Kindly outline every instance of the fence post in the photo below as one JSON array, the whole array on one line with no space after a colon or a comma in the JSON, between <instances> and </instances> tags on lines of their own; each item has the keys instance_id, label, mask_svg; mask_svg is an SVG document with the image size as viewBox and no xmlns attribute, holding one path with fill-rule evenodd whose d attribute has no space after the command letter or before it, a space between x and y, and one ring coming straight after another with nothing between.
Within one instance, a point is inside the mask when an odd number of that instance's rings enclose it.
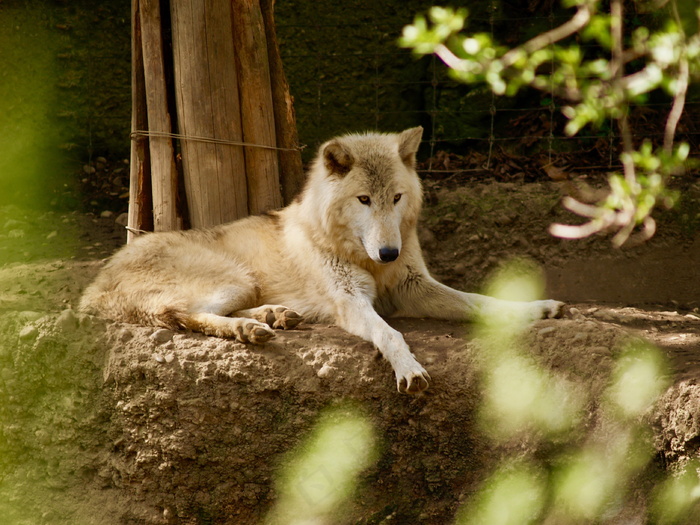
<instances>
[{"instance_id":1,"label":"fence post","mask_svg":"<svg viewBox=\"0 0 700 525\"><path fill-rule=\"evenodd\" d=\"M166 135L149 137L150 170L153 201L153 226L155 231L165 231L181 229L182 220L178 212L178 192L177 185L178 177L175 159L173 140L167 135L173 132L168 106L168 91L166 81L160 7L160 0L139 0L139 4L147 111L149 132L161 133Z\"/></svg>"},{"instance_id":2,"label":"fence post","mask_svg":"<svg viewBox=\"0 0 700 525\"><path fill-rule=\"evenodd\" d=\"M242 142L242 135L238 77L234 66L236 53L233 42L231 24L232 11L231 0L171 0L171 12L176 100L180 133L186 137L200 137L205 140L183 138L181 143L185 188L192 227L207 227L237 219L248 215L246 169L243 149L240 145L218 144L207 139Z\"/></svg>"},{"instance_id":3,"label":"fence post","mask_svg":"<svg viewBox=\"0 0 700 525\"><path fill-rule=\"evenodd\" d=\"M293 106L277 45L271 1L266 0L263 14L259 0L132 0L133 49L132 97L132 131L143 131L132 135L132 154L129 225L132 229L157 231L183 228L183 216L189 217L189 226L203 228L231 221L252 214L283 206L281 185L285 187L285 199L289 203L301 187L303 176ZM178 175L175 159L176 139L182 156L182 177ZM167 51L171 42L172 46L172 72ZM168 113L174 102L176 116ZM144 193L151 188L152 200ZM170 22L171 31L162 25ZM172 42L163 41L170 34ZM146 216L152 212L150 224Z\"/></svg>"},{"instance_id":4,"label":"fence post","mask_svg":"<svg viewBox=\"0 0 700 525\"><path fill-rule=\"evenodd\" d=\"M260 0L261 7L266 33L268 58L269 62L275 127L278 147L282 148L278 156L279 160L280 180L284 204L289 204L300 191L304 183L304 172L300 153L298 149L298 136L293 102L284 70L277 40L274 17L274 0Z\"/></svg>"},{"instance_id":5,"label":"fence post","mask_svg":"<svg viewBox=\"0 0 700 525\"><path fill-rule=\"evenodd\" d=\"M275 133L273 102L266 34L259 0L233 0L233 37L236 49L236 63L240 84L242 119L244 140L248 143L275 148L277 144ZM245 150L248 187L248 200L250 213L255 214L282 206L277 150L248 146Z\"/></svg>"},{"instance_id":6,"label":"fence post","mask_svg":"<svg viewBox=\"0 0 700 525\"><path fill-rule=\"evenodd\" d=\"M132 137L131 146L129 202L127 242L131 242L135 235L134 231L153 229L152 205L150 181L150 164L148 152L148 137ZM132 91L132 118L131 122L132 130L147 130L148 124L146 109L146 94L143 59L139 0L133 0L132 5L132 79L131 83Z\"/></svg>"}]
</instances>

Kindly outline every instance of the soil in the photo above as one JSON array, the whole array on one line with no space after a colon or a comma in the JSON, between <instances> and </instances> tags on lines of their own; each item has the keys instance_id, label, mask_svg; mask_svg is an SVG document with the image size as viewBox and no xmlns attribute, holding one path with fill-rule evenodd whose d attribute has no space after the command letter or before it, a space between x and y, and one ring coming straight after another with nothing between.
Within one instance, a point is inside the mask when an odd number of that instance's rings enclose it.
<instances>
[{"instance_id":1,"label":"soil","mask_svg":"<svg viewBox=\"0 0 700 525\"><path fill-rule=\"evenodd\" d=\"M342 513L315 523L448 523L505 455L550 457L556 447L533 432L503 444L490 439L481 422L483 339L474 326L428 320L392 320L434 379L429 392L413 397L397 395L390 367L370 345L331 326L302 324L297 331L281 332L271 343L256 347L196 334L109 322L74 313L81 292L109 255L125 241L121 205L95 213L25 212L12 207L0 208L0 334L0 515L10 524L139 524L262 523L283 489L275 482L289 452L305 438L324 410L350 402L361 410L379 437L377 461L362 473L353 501ZM700 187L688 185L681 208L661 215L658 235L644 245L615 251L605 235L581 241L557 241L546 232L551 222L574 220L558 205L565 183L553 181L472 181L426 178L426 208L420 234L429 268L445 283L471 292L482 289L488 276L510 258L526 258L543 268L548 296L568 302L564 319L538 321L521 337L531 357L589 394L575 442L583 442L600 429L602 393L624 342L639 336L657 345L669 359L668 390L643 420L653 434L655 456L640 486L697 458L700 446L700 282L698 278ZM632 499L618 508L605 523L642 523L647 500ZM698 523L697 508L682 523Z\"/></svg>"}]
</instances>

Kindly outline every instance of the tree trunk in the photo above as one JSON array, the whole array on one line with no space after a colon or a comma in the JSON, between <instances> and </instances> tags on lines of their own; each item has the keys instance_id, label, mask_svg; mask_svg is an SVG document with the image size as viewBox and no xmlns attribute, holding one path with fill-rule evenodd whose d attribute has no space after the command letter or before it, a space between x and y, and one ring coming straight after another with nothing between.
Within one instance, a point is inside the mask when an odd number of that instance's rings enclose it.
<instances>
[{"instance_id":1,"label":"tree trunk","mask_svg":"<svg viewBox=\"0 0 700 525\"><path fill-rule=\"evenodd\" d=\"M258 0L233 0L233 38L236 51L236 63L240 86L243 132L244 142L256 145L245 148L248 189L248 199L250 214L258 214L267 210L281 207L283 203L280 188L280 180L276 147L277 143L275 132L274 114L265 28ZM274 149L266 149L257 146L266 146Z\"/></svg>"},{"instance_id":2,"label":"tree trunk","mask_svg":"<svg viewBox=\"0 0 700 525\"><path fill-rule=\"evenodd\" d=\"M242 137L238 84L235 63L231 24L231 0L171 0L175 85L179 130L185 137L204 137L207 141L185 138L181 142L185 186L192 227L207 227L231 221L248 215L246 167L243 149L240 145L216 144L216 140L242 142Z\"/></svg>"},{"instance_id":3,"label":"tree trunk","mask_svg":"<svg viewBox=\"0 0 700 525\"><path fill-rule=\"evenodd\" d=\"M284 70L276 34L274 15L274 6L275 0L260 0L262 13L266 32L268 57L269 61L277 146L281 148L278 152L280 179L284 204L289 204L302 189L304 182L304 171L300 153L298 149L298 136L293 102Z\"/></svg>"},{"instance_id":4,"label":"tree trunk","mask_svg":"<svg viewBox=\"0 0 700 525\"><path fill-rule=\"evenodd\" d=\"M178 177L174 153L173 141L167 134L172 133L171 119L168 109L168 94L166 82L161 26L160 5L159 0L139 0L139 5L146 95L149 133L162 134L167 136L150 136L149 141L150 150L151 178L153 201L153 221L154 231L167 231L181 229L183 223L178 215L177 193L177 183Z\"/></svg>"},{"instance_id":5,"label":"tree trunk","mask_svg":"<svg viewBox=\"0 0 700 525\"><path fill-rule=\"evenodd\" d=\"M131 148L129 204L127 242L131 242L135 236L134 230L153 230L152 203L150 181L150 164L148 152L149 141L147 137L132 137ZM132 5L132 118L131 125L133 130L146 130L148 126L146 106L146 94L139 5L139 0L135 0Z\"/></svg>"},{"instance_id":6,"label":"tree trunk","mask_svg":"<svg viewBox=\"0 0 700 525\"><path fill-rule=\"evenodd\" d=\"M303 184L303 173L297 139L294 111L277 44L271 0L227 0L132 0L133 49L132 54L132 131L143 130L132 137L129 226L135 230L180 230L184 224L196 228L209 227L280 207L293 199ZM175 139L179 142L182 164L176 164ZM168 55L171 42L173 57L171 69ZM176 116L168 113L174 102ZM171 31L164 24L170 21Z\"/></svg>"}]
</instances>

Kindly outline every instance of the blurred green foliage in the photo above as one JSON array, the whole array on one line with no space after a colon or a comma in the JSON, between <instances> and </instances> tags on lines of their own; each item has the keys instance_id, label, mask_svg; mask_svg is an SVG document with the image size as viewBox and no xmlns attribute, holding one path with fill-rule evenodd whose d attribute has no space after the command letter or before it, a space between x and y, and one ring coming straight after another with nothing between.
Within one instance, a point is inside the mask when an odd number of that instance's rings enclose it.
<instances>
[{"instance_id":1,"label":"blurred green foliage","mask_svg":"<svg viewBox=\"0 0 700 525\"><path fill-rule=\"evenodd\" d=\"M700 497L698 465L690 462L679 475L672 475L651 487L640 482L652 462L655 453L644 417L668 386L669 370L660 351L645 341L633 340L620 350L611 372L607 387L599 399L590 399L590 393L578 388L562 374L537 362L522 342L527 320L498 311L484 311L478 326L484 394L484 401L480 417L486 434L498 443L527 442L521 453L503 459L499 468L488 477L482 488L459 512L457 524L515 525L533 523L605 523L631 508L644 515L643 501L649 502L648 523L684 523L685 514ZM487 287L498 298L517 301L536 300L541 297L541 278L537 273L527 274L527 265L517 263L504 267ZM597 406L597 415L592 420L587 412L591 406ZM536 443L557 445L536 447Z\"/></svg>"},{"instance_id":2,"label":"blurred green foliage","mask_svg":"<svg viewBox=\"0 0 700 525\"><path fill-rule=\"evenodd\" d=\"M567 375L572 370L558 370L539 361L527 346L531 318L516 304L483 311L477 322L474 341L478 348L475 361L481 380L482 395L478 429L500 454L493 469L455 514L456 525L495 525L620 523L634 515L635 523L689 525L688 515L697 516L700 493L700 463L690 462L666 473L654 465L655 451L646 417L669 385L670 370L661 351L643 340L631 339L613 352L614 360L610 368L599 372L608 376L600 391ZM346 506L358 493L359 475L378 460L377 439L374 428L357 407L342 405L326 410L308 436L289 453L282 464L278 478L278 502L265 522L273 525L342 523ZM486 288L498 299L515 302L540 300L543 289L543 278L533 263L518 260L499 269Z\"/></svg>"},{"instance_id":3,"label":"blurred green foliage","mask_svg":"<svg viewBox=\"0 0 700 525\"><path fill-rule=\"evenodd\" d=\"M54 80L57 74L54 38L37 4L18 7L2 7L0 12L0 134L3 138L0 144L0 205L10 204L41 209L47 207L68 180L62 176L60 151L61 129L53 109L58 97Z\"/></svg>"},{"instance_id":4,"label":"blurred green foliage","mask_svg":"<svg viewBox=\"0 0 700 525\"><path fill-rule=\"evenodd\" d=\"M10 1L0 6L0 138L0 250L0 264L33 259L37 257L64 257L72 254L75 247L77 232L65 221L59 221L56 213L77 207L79 199L76 189L75 165L71 163L63 144L66 134L66 126L58 114L62 93L57 80L60 76L58 53L61 43L56 37L55 21L47 13L48 2L40 0L31 0L24 2Z\"/></svg>"},{"instance_id":5,"label":"blurred green foliage","mask_svg":"<svg viewBox=\"0 0 700 525\"><path fill-rule=\"evenodd\" d=\"M306 440L291 452L285 463L279 481L280 496L277 504L268 517L267 523L271 525L298 525L337 522L332 516L341 516L344 504L353 496L358 480L358 475L376 461L376 440L373 427L357 408L350 406L332 407L325 411Z\"/></svg>"},{"instance_id":6,"label":"blurred green foliage","mask_svg":"<svg viewBox=\"0 0 700 525\"><path fill-rule=\"evenodd\" d=\"M610 196L596 205L585 204L568 197L563 203L567 208L589 220L583 225L552 225L553 235L566 238L580 238L602 231L614 231L613 243L618 246L628 241L637 227L640 239L648 239L656 232L652 211L658 205L672 206L677 195L668 189L669 180L689 166L689 147L686 143L675 144L675 130L684 107L690 81L700 75L700 35L697 21L700 17L700 10L695 9L691 21L681 18L691 11L687 2L678 3L674 0L662 2L657 16L664 21L654 28L630 25L626 28L622 0L613 0L607 5L595 0L564 0L563 7L572 9L571 19L513 48L498 44L487 32L469 33L465 31L469 15L468 10L437 7L430 8L428 16L418 15L413 24L405 27L399 44L413 50L417 56L435 55L443 61L454 78L467 84L486 85L496 95L515 96L523 87L530 87L568 102L562 111L568 122L564 131L572 137L587 126L599 128L611 120L617 121L621 137L623 174L610 175ZM649 141L637 148L633 142L628 121L629 107L643 101L655 90L664 90L672 99L664 133L663 146L653 151ZM592 45L600 51L593 56L588 49ZM634 6L643 9L641 2Z\"/></svg>"}]
</instances>

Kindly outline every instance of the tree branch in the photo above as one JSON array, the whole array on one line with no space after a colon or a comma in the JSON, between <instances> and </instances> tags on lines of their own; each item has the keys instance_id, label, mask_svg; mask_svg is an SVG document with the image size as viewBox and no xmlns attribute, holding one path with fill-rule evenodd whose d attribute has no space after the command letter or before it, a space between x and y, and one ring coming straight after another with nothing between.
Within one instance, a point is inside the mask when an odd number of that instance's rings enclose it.
<instances>
[{"instance_id":1,"label":"tree branch","mask_svg":"<svg viewBox=\"0 0 700 525\"><path fill-rule=\"evenodd\" d=\"M551 44L561 40L576 33L585 27L590 20L592 14L588 5L581 5L570 20L559 26L533 38L522 45L507 52L500 60L504 67L509 67L515 63L523 51L530 54Z\"/></svg>"},{"instance_id":2,"label":"tree branch","mask_svg":"<svg viewBox=\"0 0 700 525\"><path fill-rule=\"evenodd\" d=\"M674 139L677 126L683 112L689 81L689 66L687 58L683 50L681 50L676 90L672 106L666 123L664 135L664 142L663 146L666 153L671 154L673 150ZM682 29L682 25L676 4L674 1L672 5L673 14L680 32Z\"/></svg>"}]
</instances>

